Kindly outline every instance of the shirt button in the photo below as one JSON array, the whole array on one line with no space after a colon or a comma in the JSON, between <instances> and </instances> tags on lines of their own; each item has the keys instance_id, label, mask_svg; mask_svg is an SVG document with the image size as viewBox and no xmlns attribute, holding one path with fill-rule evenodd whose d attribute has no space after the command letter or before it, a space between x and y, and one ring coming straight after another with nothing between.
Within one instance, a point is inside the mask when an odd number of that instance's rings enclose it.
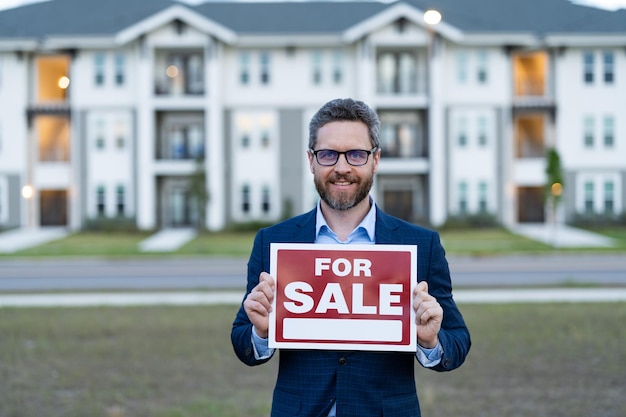
<instances>
[{"instance_id":1,"label":"shirt button","mask_svg":"<svg viewBox=\"0 0 626 417\"><path fill-rule=\"evenodd\" d=\"M338 363L342 366L346 364L347 362L346 358L343 357L339 359Z\"/></svg>"}]
</instances>

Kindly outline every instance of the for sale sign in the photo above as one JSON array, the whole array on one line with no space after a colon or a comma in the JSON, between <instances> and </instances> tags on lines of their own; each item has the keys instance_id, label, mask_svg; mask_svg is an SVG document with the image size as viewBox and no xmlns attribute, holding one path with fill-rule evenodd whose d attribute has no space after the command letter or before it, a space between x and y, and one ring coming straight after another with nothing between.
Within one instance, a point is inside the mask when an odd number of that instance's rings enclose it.
<instances>
[{"instance_id":1,"label":"for sale sign","mask_svg":"<svg viewBox=\"0 0 626 417\"><path fill-rule=\"evenodd\" d=\"M405 245L333 245L311 244L271 244L271 274L276 282L276 293L270 318L269 335L269 346L280 348L408 351L415 352L417 343L416 338L415 314L412 305L412 293L417 283L417 247Z\"/></svg>"}]
</instances>

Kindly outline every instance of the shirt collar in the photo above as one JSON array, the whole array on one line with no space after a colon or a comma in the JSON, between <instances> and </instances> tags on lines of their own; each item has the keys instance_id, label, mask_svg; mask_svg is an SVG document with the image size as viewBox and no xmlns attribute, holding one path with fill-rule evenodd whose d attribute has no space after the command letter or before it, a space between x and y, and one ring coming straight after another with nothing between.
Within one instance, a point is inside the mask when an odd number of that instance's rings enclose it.
<instances>
[{"instance_id":1,"label":"shirt collar","mask_svg":"<svg viewBox=\"0 0 626 417\"><path fill-rule=\"evenodd\" d=\"M369 197L371 205L370 209L365 217L356 228L352 231L350 235L361 229L365 230L370 241L373 242L375 241L376 208L376 203L370 195ZM321 208L321 201L318 201L316 215L316 238L318 238L323 227L324 227L333 234L323 214Z\"/></svg>"}]
</instances>

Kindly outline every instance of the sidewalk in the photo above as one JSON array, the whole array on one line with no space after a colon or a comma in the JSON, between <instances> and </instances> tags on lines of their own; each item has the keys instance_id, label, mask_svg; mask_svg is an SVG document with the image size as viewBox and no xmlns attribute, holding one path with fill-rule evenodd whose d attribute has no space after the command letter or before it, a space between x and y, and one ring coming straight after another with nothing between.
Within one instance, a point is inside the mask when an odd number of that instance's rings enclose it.
<instances>
[{"instance_id":1,"label":"sidewalk","mask_svg":"<svg viewBox=\"0 0 626 417\"><path fill-rule=\"evenodd\" d=\"M41 227L39 228L19 228L0 233L0 253L12 253L17 251L46 243L66 237L69 233L66 228L60 227Z\"/></svg>"},{"instance_id":2,"label":"sidewalk","mask_svg":"<svg viewBox=\"0 0 626 417\"><path fill-rule=\"evenodd\" d=\"M18 251L43 244L69 236L70 232L64 227L50 227L28 228L24 227L10 230L0 233L0 253L13 253ZM187 228L173 228L171 229L163 229L140 242L140 250L144 252L162 252L175 251L195 237L197 232L193 229Z\"/></svg>"},{"instance_id":3,"label":"sidewalk","mask_svg":"<svg viewBox=\"0 0 626 417\"><path fill-rule=\"evenodd\" d=\"M161 230L139 243L140 249L143 252L162 252L175 251L193 239L197 233L194 229L186 228L167 228Z\"/></svg>"},{"instance_id":4,"label":"sidewalk","mask_svg":"<svg viewBox=\"0 0 626 417\"><path fill-rule=\"evenodd\" d=\"M106 306L170 305L216 305L221 304L236 305L242 302L243 292L140 292L138 293L77 293L27 294L8 294L0 295L0 307L69 307ZM454 291L454 298L460 304L466 304L533 303L584 303L607 302L626 302L626 288L582 288L560 289L556 288L542 289L532 289L464 290Z\"/></svg>"},{"instance_id":5,"label":"sidewalk","mask_svg":"<svg viewBox=\"0 0 626 417\"><path fill-rule=\"evenodd\" d=\"M512 233L524 236L531 239L536 240L557 248L574 247L614 247L614 241L607 237L584 230L579 229L563 224L552 225L544 223L538 223L536 224L520 224L510 229Z\"/></svg>"}]
</instances>

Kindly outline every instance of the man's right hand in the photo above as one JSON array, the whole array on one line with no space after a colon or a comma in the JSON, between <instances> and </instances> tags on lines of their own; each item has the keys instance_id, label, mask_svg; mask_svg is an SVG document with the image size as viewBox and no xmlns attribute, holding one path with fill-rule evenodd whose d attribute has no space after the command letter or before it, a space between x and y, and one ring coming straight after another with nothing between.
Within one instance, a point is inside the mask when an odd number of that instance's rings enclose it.
<instances>
[{"instance_id":1,"label":"man's right hand","mask_svg":"<svg viewBox=\"0 0 626 417\"><path fill-rule=\"evenodd\" d=\"M253 325L258 336L264 338L268 338L269 320L269 314L272 309L272 303L274 298L275 288L275 282L272 276L265 272L262 272L259 277L259 284L255 286L244 302L244 309L250 321Z\"/></svg>"}]
</instances>

